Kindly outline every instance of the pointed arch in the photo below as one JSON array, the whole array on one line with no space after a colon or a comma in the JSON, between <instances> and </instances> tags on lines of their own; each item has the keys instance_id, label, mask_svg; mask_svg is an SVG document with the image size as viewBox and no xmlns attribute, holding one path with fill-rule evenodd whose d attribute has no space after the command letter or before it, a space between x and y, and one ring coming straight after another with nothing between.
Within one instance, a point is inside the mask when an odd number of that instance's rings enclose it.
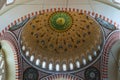
<instances>
[{"instance_id":1,"label":"pointed arch","mask_svg":"<svg viewBox=\"0 0 120 80\"><path fill-rule=\"evenodd\" d=\"M106 43L104 47L102 58L101 62L102 60L101 65L102 63L101 72L102 72L101 75L101 79L104 80L108 79L108 64L109 56L110 52L109 52L114 44L118 41L120 40L120 30L115 30L117 31L113 31L109 36L106 41Z\"/></svg>"}]
</instances>

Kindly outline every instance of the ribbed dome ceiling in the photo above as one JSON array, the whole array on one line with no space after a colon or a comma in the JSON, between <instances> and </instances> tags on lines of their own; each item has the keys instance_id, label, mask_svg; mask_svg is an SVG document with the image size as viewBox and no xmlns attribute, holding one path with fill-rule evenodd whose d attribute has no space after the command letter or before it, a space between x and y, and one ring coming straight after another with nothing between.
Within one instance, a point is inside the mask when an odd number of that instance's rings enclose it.
<instances>
[{"instance_id":1,"label":"ribbed dome ceiling","mask_svg":"<svg viewBox=\"0 0 120 80\"><path fill-rule=\"evenodd\" d=\"M62 71L73 70L81 67L81 65L87 65L87 62L92 62L93 58L93 57L98 55L97 51L100 50L103 39L102 38L102 31L99 24L91 17L85 14L73 11L69 12L70 11L53 11L51 12L43 13L36 16L32 19L23 27L21 35L21 40L22 50L25 55L30 57L30 61L36 60L35 63L35 65L37 65L41 64L40 67L43 68L50 70L58 71Z\"/></svg>"}]
</instances>

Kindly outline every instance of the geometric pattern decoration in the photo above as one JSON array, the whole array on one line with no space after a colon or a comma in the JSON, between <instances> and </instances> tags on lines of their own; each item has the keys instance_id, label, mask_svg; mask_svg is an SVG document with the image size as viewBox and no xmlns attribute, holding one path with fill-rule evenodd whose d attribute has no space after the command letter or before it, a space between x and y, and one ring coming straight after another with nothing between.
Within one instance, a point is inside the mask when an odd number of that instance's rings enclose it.
<instances>
[{"instance_id":1,"label":"geometric pattern decoration","mask_svg":"<svg viewBox=\"0 0 120 80\"><path fill-rule=\"evenodd\" d=\"M103 31L100 25L90 16L89 15L73 11L64 11L60 10L62 11L55 11L45 12L35 16L31 19L28 22L22 29L21 32L19 39L19 43L22 55L27 62L41 70L54 73L54 71L61 72L65 72L70 71L79 70L83 68L88 66L99 57L102 51L102 49L104 41Z\"/></svg>"},{"instance_id":2,"label":"geometric pattern decoration","mask_svg":"<svg viewBox=\"0 0 120 80\"><path fill-rule=\"evenodd\" d=\"M56 65L58 67L64 68L66 69L66 65L70 68L67 68L68 69L73 69L72 73L67 74L66 71L60 73L55 71L55 66L52 74L51 72L47 73L46 69L50 70L48 69L50 68L45 68L44 70L42 69L46 66L50 66L49 67L51 66L50 62L48 65L45 61L48 59L40 60L34 58L29 52L25 51L26 47L23 46L20 37L21 29L25 27L26 23L30 21L29 19L32 17L34 20L35 18L35 16L50 12L50 11L54 11L57 12L57 10L55 8L54 10L52 9L48 10L48 8L45 12L45 10L37 12L30 14L27 15L29 16L25 16L25 20L22 16L20 20L19 18L17 23L17 19L14 23L15 23L15 27L13 24L13 27L9 26L8 26L10 29L7 33L8 34L11 33L16 40L10 41L15 44L13 45L18 45L20 46L15 46L17 53L18 51L19 56L16 56L20 58L19 62L18 67L19 65L19 69L17 68L15 68L19 70L16 74L17 76L17 80L62 80L85 80L100 80L100 78L104 80L108 79L107 75L107 60L109 56L107 54L109 53L105 52L106 48L110 47L113 43L110 46L106 45L105 44L105 49L103 53L105 55L98 57L95 61L95 56L97 52L98 55L101 50L102 47L101 46L97 48L100 48L100 50L96 51L96 53L93 53L94 56L92 57L88 56L90 57L86 60L84 60L80 63L79 62L76 61L74 64L69 62L69 64L68 64L60 66ZM112 25L112 23L104 20L105 19L102 19L101 15L96 14L93 12L87 12L82 10L74 9L63 9L63 8L60 10L67 11L75 11L81 14L87 14L88 16L92 16L92 18L96 19L96 21L102 26L100 27L105 27L108 30L116 30L115 25ZM66 19L62 16L62 18L55 18L57 25L61 25L65 24ZM5 38L7 41L7 36L8 38L8 40L11 40L11 38L8 37L10 35L4 36L5 33L6 35L6 32L4 32L8 29L6 29L2 31L2 35L0 32L0 38L1 40L1 36L3 40ZM91 58L93 63L88 62L89 66L85 67L87 65L81 64L82 63L86 63L86 61L91 60ZM52 30L56 31L57 32L60 30L56 28L56 26L51 26ZM65 30L64 30L60 32L65 32L71 28L72 27L65 27ZM102 65L102 69L100 70L99 66L97 65ZM84 67L81 69L80 69L82 65ZM81 70L73 70L76 69L76 68ZM106 32L103 28L103 30L106 34ZM27 63L27 66L25 64L24 66L22 65ZM19 53L19 49L21 49L21 52L20 51ZM22 51L23 52L21 57L21 53ZM72 17L72 22L74 21ZM21 75L21 74L23 74L22 78ZM60 11L59 7L58 10L59 11ZM105 39L108 37L107 35ZM50 24L49 20L48 23ZM117 40L119 39L114 38ZM30 62L26 61L29 60ZM59 28L62 29L64 28ZM95 66L97 67L92 67ZM54 24L56 25L56 23ZM102 63L101 61L102 59ZM50 17L49 18L50 20ZM13 33L15 34L12 34ZM16 35L17 34L19 35ZM25 58L22 58L23 57ZM25 62L22 62L23 61ZM69 70L68 71L69 73Z\"/></svg>"},{"instance_id":3,"label":"geometric pattern decoration","mask_svg":"<svg viewBox=\"0 0 120 80\"><path fill-rule=\"evenodd\" d=\"M100 80L100 72L97 68L93 67L90 67L86 69L84 75L85 75L85 79L88 80Z\"/></svg>"},{"instance_id":4,"label":"geometric pattern decoration","mask_svg":"<svg viewBox=\"0 0 120 80\"><path fill-rule=\"evenodd\" d=\"M57 13L53 13L50 18L49 22L51 26L51 28L57 31L65 31L69 29L70 26L71 28L72 22L72 18L70 14L65 12L55 12Z\"/></svg>"},{"instance_id":5,"label":"geometric pattern decoration","mask_svg":"<svg viewBox=\"0 0 120 80\"><path fill-rule=\"evenodd\" d=\"M29 68L28 68L24 71L23 76L23 80L38 80L39 74L37 70L31 67Z\"/></svg>"}]
</instances>

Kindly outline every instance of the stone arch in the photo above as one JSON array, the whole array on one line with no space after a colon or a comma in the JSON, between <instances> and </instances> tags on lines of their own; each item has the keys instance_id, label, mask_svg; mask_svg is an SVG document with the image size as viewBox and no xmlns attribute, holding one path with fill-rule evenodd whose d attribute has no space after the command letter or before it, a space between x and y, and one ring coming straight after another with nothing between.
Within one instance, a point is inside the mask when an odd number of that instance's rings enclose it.
<instances>
[{"instance_id":1,"label":"stone arch","mask_svg":"<svg viewBox=\"0 0 120 80\"><path fill-rule=\"evenodd\" d=\"M6 79L4 80L17 80L16 77L16 73L17 75L16 70L17 70L16 67L17 69L16 62L16 57L15 53L16 55L15 51L16 52L13 47L11 43L10 42L6 40L2 40L1 42L2 48L2 50L4 54L3 57L4 55L4 59L3 59L5 63L5 71L6 69L5 73L5 77Z\"/></svg>"},{"instance_id":2,"label":"stone arch","mask_svg":"<svg viewBox=\"0 0 120 80\"><path fill-rule=\"evenodd\" d=\"M120 40L120 31L118 30L114 31L108 36L108 37L105 44L103 52L102 58L101 62L102 60L101 65L102 63L101 72L101 79L104 80L108 79L108 63L110 51L113 45Z\"/></svg>"},{"instance_id":3,"label":"stone arch","mask_svg":"<svg viewBox=\"0 0 120 80\"><path fill-rule=\"evenodd\" d=\"M5 53L5 56L8 56L6 58L8 62L7 63L9 64L6 64L11 66L9 67L8 65L9 69L8 71L11 72L14 70L14 75L11 73L8 74L12 74L14 77L14 79L10 78L12 79L8 78L13 76L6 77L9 79L7 80L21 80L20 74L21 76L21 70L20 72L21 68L21 66L20 62L21 64L20 60L21 62L20 54L18 54L19 52L18 46L15 36L11 35L13 34L9 32L5 32L7 33L4 33L4 35L0 36L0 42L2 43L3 49ZM12 65L14 65L14 69L11 68L13 68ZM5 46L6 45L8 46ZM14 63L11 63L12 62Z\"/></svg>"}]
</instances>

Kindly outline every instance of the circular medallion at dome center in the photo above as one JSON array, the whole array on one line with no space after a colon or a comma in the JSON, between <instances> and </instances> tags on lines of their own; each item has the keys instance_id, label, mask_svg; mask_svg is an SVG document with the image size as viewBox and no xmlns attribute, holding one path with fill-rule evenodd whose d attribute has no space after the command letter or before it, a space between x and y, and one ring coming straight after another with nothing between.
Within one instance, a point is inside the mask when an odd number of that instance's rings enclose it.
<instances>
[{"instance_id":1,"label":"circular medallion at dome center","mask_svg":"<svg viewBox=\"0 0 120 80\"><path fill-rule=\"evenodd\" d=\"M21 36L20 35L21 45L21 50L24 57L31 63L38 67L38 65L40 65L39 68L40 69L52 71L70 71L77 70L84 67L88 65L97 59L100 54L102 50L103 40L104 42L103 36L102 29L98 23L92 17L88 15L73 11L51 11L36 16L29 21L22 29Z\"/></svg>"},{"instance_id":2,"label":"circular medallion at dome center","mask_svg":"<svg viewBox=\"0 0 120 80\"><path fill-rule=\"evenodd\" d=\"M65 12L55 12L57 13L53 13L50 18L49 21L49 23L52 29L56 30L54 31L60 31L58 32L62 31L65 31L69 29L71 27L72 23L72 17L70 16L71 15Z\"/></svg>"}]
</instances>

